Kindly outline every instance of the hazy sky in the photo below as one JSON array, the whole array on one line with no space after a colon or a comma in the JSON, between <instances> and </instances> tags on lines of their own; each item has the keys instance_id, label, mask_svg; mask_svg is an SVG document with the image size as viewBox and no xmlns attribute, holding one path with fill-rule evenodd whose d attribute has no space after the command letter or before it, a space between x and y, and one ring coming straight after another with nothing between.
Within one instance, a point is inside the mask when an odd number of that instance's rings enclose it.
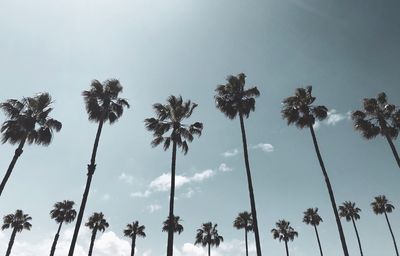
<instances>
[{"instance_id":1,"label":"hazy sky","mask_svg":"<svg viewBox=\"0 0 400 256\"><path fill-rule=\"evenodd\" d=\"M216 85L224 83L227 75L246 72L248 86L257 85L262 95L257 99L256 110L246 122L263 255L276 256L284 254L284 245L272 239L270 231L279 219L286 218L299 233L299 237L289 246L293 256L319 255L313 228L302 223L303 211L310 207L318 207L324 222L318 227L325 256L343 255L326 187L316 157L309 132L286 126L280 115L282 99L293 94L295 88L312 84L318 104L325 104L331 111L328 121L320 124L317 133L321 149L336 195L337 203L352 199L362 209L361 220L357 222L365 254L370 256L395 255L389 231L383 216L375 216L369 205L375 195L385 194L400 209L400 172L388 145L382 137L368 142L353 130L347 112L360 108L362 98L375 96L383 90L388 94L390 102L400 105L400 3L395 0L378 1L374 0L270 0L266 1L212 0L102 0L36 1L0 0L0 70L1 100L31 96L39 92L49 92L54 100L52 116L64 124L49 147L26 146L0 199L0 216L22 209L32 216L33 231L18 234L13 256L47 255L58 225L48 217L53 204L64 199L74 200L79 207L97 124L88 122L81 94L82 90L88 89L92 79L118 78L124 87L121 97L127 98L132 106L116 124L104 127L98 151L97 166L83 221L95 211L103 211L111 227L95 243L95 255L100 256L129 255L129 241L122 236L122 230L130 221L137 220L146 226L147 238L137 240L138 256L165 256L167 235L161 232L161 224L168 214L168 184L171 152L150 146L151 134L144 129L143 119L153 116L152 104L178 94L199 104L190 121L203 121L204 134L192 143L186 156L179 154L177 160L177 193L175 213L183 218L184 232L175 238L175 254L179 256L205 255L205 250L193 246L196 229L205 221L216 222L226 241L211 254L229 256L243 255L243 232L233 229L232 223L238 212L250 209L242 152L239 122L229 120L216 109L213 97ZM6 144L0 147L0 171L4 173L17 147ZM74 225L65 225L56 256L66 255ZM343 221L347 241L351 255L358 255L358 247L352 225ZM82 226L75 256L87 255L90 233ZM400 218L397 209L389 217L400 243ZM11 230L0 232L0 253L5 252ZM253 237L251 236L251 255L255 255Z\"/></svg>"}]
</instances>

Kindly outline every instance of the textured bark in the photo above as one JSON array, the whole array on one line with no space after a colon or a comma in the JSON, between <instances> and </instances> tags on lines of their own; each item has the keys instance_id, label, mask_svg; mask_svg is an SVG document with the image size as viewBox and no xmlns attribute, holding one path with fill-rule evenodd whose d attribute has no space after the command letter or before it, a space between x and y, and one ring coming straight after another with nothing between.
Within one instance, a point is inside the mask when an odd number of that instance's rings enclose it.
<instances>
[{"instance_id":1,"label":"textured bark","mask_svg":"<svg viewBox=\"0 0 400 256\"><path fill-rule=\"evenodd\" d=\"M59 226L53 242L51 249L50 256L54 256L55 251L57 243L59 236L59 235L63 222L61 222Z\"/></svg>"},{"instance_id":2,"label":"textured bark","mask_svg":"<svg viewBox=\"0 0 400 256\"><path fill-rule=\"evenodd\" d=\"M286 240L285 243L286 255L289 256L288 243Z\"/></svg>"},{"instance_id":3,"label":"textured bark","mask_svg":"<svg viewBox=\"0 0 400 256\"><path fill-rule=\"evenodd\" d=\"M357 238L360 251L361 256L363 256L363 253L360 240L358 232L354 219L352 217L352 222L354 227Z\"/></svg>"},{"instance_id":4,"label":"textured bark","mask_svg":"<svg viewBox=\"0 0 400 256\"><path fill-rule=\"evenodd\" d=\"M136 235L133 235L132 240L131 252L131 256L134 256L135 252L136 237Z\"/></svg>"},{"instance_id":5,"label":"textured bark","mask_svg":"<svg viewBox=\"0 0 400 256\"><path fill-rule=\"evenodd\" d=\"M323 256L322 246L321 245L319 235L317 229L317 228L314 224L314 227L317 239L318 245L319 245L320 255Z\"/></svg>"},{"instance_id":6,"label":"textured bark","mask_svg":"<svg viewBox=\"0 0 400 256\"><path fill-rule=\"evenodd\" d=\"M399 254L395 238L392 230L391 225L390 223L386 212L384 212L385 217L390 231L393 241L396 253L397 256L399 256Z\"/></svg>"},{"instance_id":7,"label":"textured bark","mask_svg":"<svg viewBox=\"0 0 400 256\"><path fill-rule=\"evenodd\" d=\"M175 185L175 179L176 159L176 154L177 146L175 141L173 141L172 155L171 168L171 186L170 193L169 214L169 219L170 223L169 224L168 235L167 252L167 256L172 256L173 254L173 246L174 232L173 228L174 212L174 205Z\"/></svg>"},{"instance_id":8,"label":"textured bark","mask_svg":"<svg viewBox=\"0 0 400 256\"><path fill-rule=\"evenodd\" d=\"M91 239L90 245L89 249L88 256L91 256L92 254L95 240L97 231L96 227L94 230L93 228Z\"/></svg>"},{"instance_id":9,"label":"textured bark","mask_svg":"<svg viewBox=\"0 0 400 256\"><path fill-rule=\"evenodd\" d=\"M211 254L211 245L209 242L208 247L208 256L212 255Z\"/></svg>"},{"instance_id":10,"label":"textured bark","mask_svg":"<svg viewBox=\"0 0 400 256\"><path fill-rule=\"evenodd\" d=\"M397 163L397 164L400 169L400 158L397 151L395 146L392 140L389 136L386 136L386 138L390 146L392 151Z\"/></svg>"},{"instance_id":11,"label":"textured bark","mask_svg":"<svg viewBox=\"0 0 400 256\"><path fill-rule=\"evenodd\" d=\"M247 234L248 232L245 227L245 242L246 256L248 256L248 234Z\"/></svg>"},{"instance_id":12,"label":"textured bark","mask_svg":"<svg viewBox=\"0 0 400 256\"><path fill-rule=\"evenodd\" d=\"M15 240L16 234L17 232L15 228L14 228L12 232L12 233L8 246L6 253L6 256L9 256L11 252L11 250L13 246Z\"/></svg>"}]
</instances>

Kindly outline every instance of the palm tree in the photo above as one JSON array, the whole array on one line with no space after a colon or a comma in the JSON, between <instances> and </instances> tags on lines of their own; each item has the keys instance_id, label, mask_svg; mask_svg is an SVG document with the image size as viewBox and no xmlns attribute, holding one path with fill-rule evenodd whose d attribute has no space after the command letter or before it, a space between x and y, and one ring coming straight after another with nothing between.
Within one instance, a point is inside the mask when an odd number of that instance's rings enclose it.
<instances>
[{"instance_id":1,"label":"palm tree","mask_svg":"<svg viewBox=\"0 0 400 256\"><path fill-rule=\"evenodd\" d=\"M296 89L295 95L287 98L283 100L283 105L282 114L283 118L287 120L287 125L295 124L300 129L309 128L311 133L315 149L319 162L326 184L329 194L331 203L339 233L344 255L349 256L344 234L340 220L335 200L333 191L319 148L313 126L317 118L320 122L326 118L328 109L324 106L316 106L312 105L316 98L312 96L312 86L307 86L309 87Z\"/></svg>"},{"instance_id":2,"label":"palm tree","mask_svg":"<svg viewBox=\"0 0 400 256\"><path fill-rule=\"evenodd\" d=\"M91 256L93 251L94 244L97 232L98 231L104 232L107 227L108 229L109 225L104 216L102 212L99 213L95 212L89 217L88 222L84 225L86 226L93 231L92 232L92 233L90 245L89 249L88 256Z\"/></svg>"},{"instance_id":3,"label":"palm tree","mask_svg":"<svg viewBox=\"0 0 400 256\"><path fill-rule=\"evenodd\" d=\"M387 102L387 95L383 92L378 94L377 98L365 98L363 101L363 106L364 110L357 110L352 113L352 118L354 121L354 125L355 129L361 132L364 138L369 139L375 138L379 134L385 137L391 148L391 149L400 169L400 158L395 146L393 140L397 138L400 130L400 109L394 105Z\"/></svg>"},{"instance_id":4,"label":"palm tree","mask_svg":"<svg viewBox=\"0 0 400 256\"><path fill-rule=\"evenodd\" d=\"M224 241L223 237L218 234L217 225L217 224L212 225L212 222L206 222L208 223L203 223L201 228L197 230L195 245L200 244L204 247L208 246L208 256L212 255L211 254L211 246L219 247L220 243Z\"/></svg>"},{"instance_id":5,"label":"palm tree","mask_svg":"<svg viewBox=\"0 0 400 256\"><path fill-rule=\"evenodd\" d=\"M150 144L155 147L163 143L164 151L168 149L172 143L171 179L170 199L169 210L169 219L172 220L174 215L175 181L176 155L177 147L181 148L182 152L186 155L188 151L188 142L192 142L194 138L194 135L200 136L203 128L203 123L198 122L188 125L183 123L184 119L189 119L197 105L189 100L184 102L181 96L177 97L171 95L167 100L166 104L155 103L153 107L157 118L149 118L145 119L145 125L147 130L153 132L154 139ZM172 227L173 223L172 222L168 233L167 256L173 256L173 239L174 233ZM170 133L166 136L164 135Z\"/></svg>"},{"instance_id":6,"label":"palm tree","mask_svg":"<svg viewBox=\"0 0 400 256\"><path fill-rule=\"evenodd\" d=\"M96 168L95 160L100 137L103 126L104 123L108 121L112 124L118 120L122 115L125 107L129 108L129 105L126 99L118 98L118 95L122 92L123 88L117 79L113 79L105 81L102 85L98 80L93 80L88 91L83 91L82 95L83 95L86 107L86 110L89 116L89 120L98 123L98 127L92 152L90 163L87 167L88 171L86 184L77 218L77 220L74 231L69 251L68 256L73 256L76 243L84 212L88 196L93 175Z\"/></svg>"},{"instance_id":7,"label":"palm tree","mask_svg":"<svg viewBox=\"0 0 400 256\"><path fill-rule=\"evenodd\" d=\"M136 241L136 237L146 237L146 235L144 231L145 227L144 225L139 225L139 223L138 221L134 221L132 224L128 224L126 229L124 231L124 236L129 237L130 237L132 241L131 250L131 256L134 256L135 252Z\"/></svg>"},{"instance_id":8,"label":"palm tree","mask_svg":"<svg viewBox=\"0 0 400 256\"><path fill-rule=\"evenodd\" d=\"M255 110L255 98L261 95L256 86L249 89L245 89L245 74L241 73L236 76L228 76L226 85L218 85L215 91L217 94L215 95L216 107L230 119L234 119L239 116L242 138L244 158L247 178L251 209L253 221L253 226L255 237L257 256L262 256L259 234L255 199L252 182L250 166L248 156L246 133L245 129L244 118L249 118L250 112Z\"/></svg>"},{"instance_id":9,"label":"palm tree","mask_svg":"<svg viewBox=\"0 0 400 256\"><path fill-rule=\"evenodd\" d=\"M312 225L314 228L317 239L318 244L321 256L323 256L322 246L321 245L318 232L317 227L323 220L318 213L318 208L308 208L304 213L303 222L307 224L308 225Z\"/></svg>"},{"instance_id":10,"label":"palm tree","mask_svg":"<svg viewBox=\"0 0 400 256\"><path fill-rule=\"evenodd\" d=\"M253 228L252 215L246 211L239 213L235 220L234 219L233 226L237 229L244 229L245 231L245 240L246 256L248 256L248 235L247 237L248 232L253 231Z\"/></svg>"},{"instance_id":11,"label":"palm tree","mask_svg":"<svg viewBox=\"0 0 400 256\"><path fill-rule=\"evenodd\" d=\"M355 222L355 220L361 219L360 218L359 212L361 212L361 209L357 207L356 207L354 202L346 201L342 204L344 205L339 206L339 213L340 217L342 217L346 218L346 221L352 221L356 234L360 251L361 256L363 256L363 253L361 244L357 228Z\"/></svg>"},{"instance_id":12,"label":"palm tree","mask_svg":"<svg viewBox=\"0 0 400 256\"><path fill-rule=\"evenodd\" d=\"M32 226L30 222L29 221L33 219L27 214L24 214L22 210L16 210L15 214L9 214L3 217L3 224L1 228L3 230L10 228L12 228L12 233L8 246L7 253L6 251L6 256L10 255L11 251L17 232L21 232L25 229L30 230Z\"/></svg>"},{"instance_id":13,"label":"palm tree","mask_svg":"<svg viewBox=\"0 0 400 256\"><path fill-rule=\"evenodd\" d=\"M50 214L51 218L55 220L59 225L56 235L55 235L53 243L51 249L50 256L53 256L55 252L56 247L60 232L62 226L64 222L69 223L73 222L75 218L77 213L73 207L75 203L73 201L65 200L64 201L55 203L53 208L50 212Z\"/></svg>"},{"instance_id":14,"label":"palm tree","mask_svg":"<svg viewBox=\"0 0 400 256\"><path fill-rule=\"evenodd\" d=\"M40 93L33 97L24 97L21 101L14 99L10 99L0 104L0 107L9 119L3 123L1 128L2 138L2 143L10 142L13 145L18 144L12 160L0 185L0 197L18 159L22 153L25 143L47 146L51 143L53 135L53 131L60 131L63 125L58 121L48 116L52 109L50 106L52 102L51 97L48 93Z\"/></svg>"},{"instance_id":15,"label":"palm tree","mask_svg":"<svg viewBox=\"0 0 400 256\"><path fill-rule=\"evenodd\" d=\"M276 230L275 228L271 230L274 239L279 239L280 243L283 240L285 243L286 252L287 256L289 256L288 243L289 241L293 241L295 237L299 236L298 235L298 231L297 233L290 225L290 222L287 221L283 219L276 222Z\"/></svg>"},{"instance_id":16,"label":"palm tree","mask_svg":"<svg viewBox=\"0 0 400 256\"><path fill-rule=\"evenodd\" d=\"M391 213L395 208L391 203L391 202L387 200L387 199L384 195L380 195L380 196L375 197L375 201L371 203L372 209L373 207L373 211L376 215L383 214L384 214L387 223L392 237L396 253L397 256L399 256L399 252L398 251L397 246L393 232L388 218L387 213Z\"/></svg>"},{"instance_id":17,"label":"palm tree","mask_svg":"<svg viewBox=\"0 0 400 256\"><path fill-rule=\"evenodd\" d=\"M178 222L182 221L179 216L174 216L173 218L172 229L174 233L182 234L180 233L182 233L184 229L182 225ZM162 232L169 232L170 228L169 228L170 226L169 215L166 220L163 223Z\"/></svg>"}]
</instances>

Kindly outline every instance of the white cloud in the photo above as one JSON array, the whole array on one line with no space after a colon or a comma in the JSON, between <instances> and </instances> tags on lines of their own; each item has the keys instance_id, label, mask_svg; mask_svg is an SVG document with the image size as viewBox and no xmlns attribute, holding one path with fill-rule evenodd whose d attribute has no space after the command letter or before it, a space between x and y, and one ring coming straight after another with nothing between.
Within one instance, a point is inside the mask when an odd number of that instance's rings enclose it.
<instances>
[{"instance_id":1,"label":"white cloud","mask_svg":"<svg viewBox=\"0 0 400 256\"><path fill-rule=\"evenodd\" d=\"M236 156L239 152L239 151L236 147L235 149L229 150L223 153L222 155L225 157L231 157Z\"/></svg>"},{"instance_id":2,"label":"white cloud","mask_svg":"<svg viewBox=\"0 0 400 256\"><path fill-rule=\"evenodd\" d=\"M144 191L146 192L134 192L130 194L131 197L135 197L146 198L150 196L151 195L151 191L149 190Z\"/></svg>"},{"instance_id":3,"label":"white cloud","mask_svg":"<svg viewBox=\"0 0 400 256\"><path fill-rule=\"evenodd\" d=\"M102 196L102 200L107 201L111 199L111 198L110 194L107 193Z\"/></svg>"},{"instance_id":4,"label":"white cloud","mask_svg":"<svg viewBox=\"0 0 400 256\"><path fill-rule=\"evenodd\" d=\"M329 125L335 125L339 122L346 119L347 118L347 114L342 114L337 112L337 110L333 109L327 112L328 115L326 120L325 121L326 124Z\"/></svg>"},{"instance_id":5,"label":"white cloud","mask_svg":"<svg viewBox=\"0 0 400 256\"><path fill-rule=\"evenodd\" d=\"M222 242L218 248L213 247L211 250L212 251L212 255L217 256L242 256L245 252L245 245L244 241L236 239L232 239L234 240ZM174 250L177 256L206 256L207 252L206 248L200 246L196 246L191 243L184 243L180 249L175 248ZM256 254L256 248L254 243L249 243L249 253Z\"/></svg>"},{"instance_id":6,"label":"white cloud","mask_svg":"<svg viewBox=\"0 0 400 256\"><path fill-rule=\"evenodd\" d=\"M124 171L123 173L120 173L122 174L118 176L118 179L129 184L132 184L133 182L134 177L125 173Z\"/></svg>"},{"instance_id":7,"label":"white cloud","mask_svg":"<svg viewBox=\"0 0 400 256\"><path fill-rule=\"evenodd\" d=\"M190 181L201 182L206 179L208 179L214 176L214 171L210 169L207 169L202 172L198 173L196 173L189 179Z\"/></svg>"},{"instance_id":8,"label":"white cloud","mask_svg":"<svg viewBox=\"0 0 400 256\"><path fill-rule=\"evenodd\" d=\"M224 172L229 172L233 170L232 168L228 166L224 163L221 163L219 167L218 168L219 171Z\"/></svg>"},{"instance_id":9,"label":"white cloud","mask_svg":"<svg viewBox=\"0 0 400 256\"><path fill-rule=\"evenodd\" d=\"M252 147L254 149L260 149L265 152L268 153L270 153L274 151L274 146L270 144L266 143L260 143Z\"/></svg>"},{"instance_id":10,"label":"white cloud","mask_svg":"<svg viewBox=\"0 0 400 256\"><path fill-rule=\"evenodd\" d=\"M152 213L161 209L162 208L161 205L157 204L151 204L147 206L147 210L151 213Z\"/></svg>"},{"instance_id":11,"label":"white cloud","mask_svg":"<svg viewBox=\"0 0 400 256\"><path fill-rule=\"evenodd\" d=\"M195 191L191 188L189 187L186 192L182 193L181 196L182 197L187 198L191 198L193 195Z\"/></svg>"}]
</instances>

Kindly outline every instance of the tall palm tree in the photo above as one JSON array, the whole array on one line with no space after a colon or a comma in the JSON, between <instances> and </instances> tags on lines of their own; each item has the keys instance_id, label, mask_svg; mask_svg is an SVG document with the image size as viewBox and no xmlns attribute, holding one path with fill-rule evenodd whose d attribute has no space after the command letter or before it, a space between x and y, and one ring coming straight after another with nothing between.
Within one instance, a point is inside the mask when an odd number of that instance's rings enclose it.
<instances>
[{"instance_id":1,"label":"tall palm tree","mask_svg":"<svg viewBox=\"0 0 400 256\"><path fill-rule=\"evenodd\" d=\"M10 255L11 251L17 232L21 232L25 229L30 230L32 226L30 222L29 221L33 219L27 214L24 214L22 210L16 210L15 214L9 214L3 217L3 224L1 228L3 230L10 228L12 228L12 234L9 242L7 251L6 252L6 256Z\"/></svg>"},{"instance_id":2,"label":"tall palm tree","mask_svg":"<svg viewBox=\"0 0 400 256\"><path fill-rule=\"evenodd\" d=\"M201 228L197 230L195 245L200 244L204 247L208 246L208 256L212 255L211 254L211 246L219 247L220 243L224 241L223 237L218 234L217 225L217 224L212 225L212 222L206 222L208 223L203 223Z\"/></svg>"},{"instance_id":3,"label":"tall palm tree","mask_svg":"<svg viewBox=\"0 0 400 256\"><path fill-rule=\"evenodd\" d=\"M308 225L312 225L314 228L317 239L318 244L321 256L323 256L323 253L321 244L318 232L317 227L323 220L319 214L318 213L318 208L308 208L304 213L303 222L307 224Z\"/></svg>"},{"instance_id":4,"label":"tall palm tree","mask_svg":"<svg viewBox=\"0 0 400 256\"><path fill-rule=\"evenodd\" d=\"M163 143L164 151L168 149L172 143L171 179L171 183L169 209L169 219L172 220L174 215L175 181L176 155L177 148L181 148L183 153L187 155L188 149L188 142L192 142L194 138L194 135L200 136L204 125L198 121L190 125L183 123L185 119L189 119L197 105L189 100L184 102L181 96L178 97L171 95L167 100L166 104L155 103L153 106L156 116L155 118L149 118L145 119L145 125L147 130L153 132L154 139L150 144L155 147ZM173 229L173 223L170 223L170 228L168 232L167 256L173 256L173 238L174 234Z\"/></svg>"},{"instance_id":5,"label":"tall palm tree","mask_svg":"<svg viewBox=\"0 0 400 256\"><path fill-rule=\"evenodd\" d=\"M182 234L180 233L182 233L184 229L182 224L180 224L180 221L182 221L179 216L174 216L173 219L172 229L174 233ZM166 220L163 223L162 232L169 232L170 228L170 223L172 223L168 220L170 220L169 215Z\"/></svg>"},{"instance_id":6,"label":"tall palm tree","mask_svg":"<svg viewBox=\"0 0 400 256\"><path fill-rule=\"evenodd\" d=\"M236 76L228 76L226 85L218 85L216 89L215 102L216 100L216 107L230 119L234 119L239 116L242 138L243 149L245 164L248 186L252 216L253 220L253 226L255 237L257 256L262 256L259 234L255 199L252 182L251 173L248 155L247 142L244 119L249 117L251 111L255 111L255 98L261 95L256 86L245 90L245 74L241 73Z\"/></svg>"},{"instance_id":7,"label":"tall palm tree","mask_svg":"<svg viewBox=\"0 0 400 256\"><path fill-rule=\"evenodd\" d=\"M135 252L136 242L136 237L146 237L146 235L144 231L145 230L145 226L143 225L139 225L139 223L138 221L134 221L132 224L128 224L126 229L124 231L124 236L131 238L132 241L131 246L131 256L134 256Z\"/></svg>"},{"instance_id":8,"label":"tall palm tree","mask_svg":"<svg viewBox=\"0 0 400 256\"><path fill-rule=\"evenodd\" d=\"M246 211L239 213L235 220L234 219L233 226L237 229L244 229L245 233L245 240L246 256L248 256L248 232L253 231L253 224L252 217L251 213L250 213Z\"/></svg>"},{"instance_id":9,"label":"tall palm tree","mask_svg":"<svg viewBox=\"0 0 400 256\"><path fill-rule=\"evenodd\" d=\"M369 139L375 138L378 135L385 137L390 146L397 163L400 169L400 158L393 141L398 136L400 129L400 108L388 103L386 94L383 92L378 94L377 98L365 98L363 101L363 110L357 110L352 113L352 118L354 121L354 125L355 129L361 132L364 138Z\"/></svg>"},{"instance_id":10,"label":"tall palm tree","mask_svg":"<svg viewBox=\"0 0 400 256\"><path fill-rule=\"evenodd\" d=\"M86 226L93 231L92 232L92 233L90 245L89 249L88 256L91 256L93 251L94 244L97 232L97 231L104 232L107 227L108 229L109 225L104 216L102 212L99 213L95 212L89 217L88 222L84 225Z\"/></svg>"},{"instance_id":11,"label":"tall palm tree","mask_svg":"<svg viewBox=\"0 0 400 256\"><path fill-rule=\"evenodd\" d=\"M361 211L361 209L357 207L356 206L354 202L346 201L342 203L344 204L340 206L339 207L339 213L340 217L342 217L346 218L346 221L352 221L354 229L356 234L359 247L361 256L363 256L363 253L361 244L357 228L355 222L355 220L361 219L359 214Z\"/></svg>"},{"instance_id":12,"label":"tall palm tree","mask_svg":"<svg viewBox=\"0 0 400 256\"><path fill-rule=\"evenodd\" d=\"M59 225L56 235L55 235L53 243L51 249L50 256L53 256L55 252L56 247L60 232L62 226L64 222L69 223L73 222L75 218L77 213L73 207L75 203L73 201L67 200L63 200L65 201L55 203L53 207L54 207L50 212L50 217L56 221Z\"/></svg>"},{"instance_id":13,"label":"tall palm tree","mask_svg":"<svg viewBox=\"0 0 400 256\"><path fill-rule=\"evenodd\" d=\"M76 243L84 212L88 196L93 175L96 168L95 160L100 137L103 126L103 124L108 121L111 125L122 116L124 107L130 108L127 100L118 97L123 88L117 79L106 80L103 84L97 80L93 80L88 91L83 91L82 95L83 95L87 112L89 116L89 120L98 123L98 127L92 152L90 163L87 167L88 171L86 184L77 218L77 219L69 251L68 256L73 256Z\"/></svg>"},{"instance_id":14,"label":"tall palm tree","mask_svg":"<svg viewBox=\"0 0 400 256\"><path fill-rule=\"evenodd\" d=\"M371 204L373 211L376 215L384 214L387 223L392 237L396 253L397 256L399 256L399 254L396 242L390 223L388 218L387 213L391 213L395 208L391 203L384 195L380 195L380 196L375 197L375 202L374 200Z\"/></svg>"},{"instance_id":15,"label":"tall palm tree","mask_svg":"<svg viewBox=\"0 0 400 256\"><path fill-rule=\"evenodd\" d=\"M289 241L293 241L295 237L299 236L298 235L298 231L297 233L290 225L290 222L287 221L283 219L276 222L276 230L275 228L271 230L274 239L279 239L280 243L283 240L285 243L286 252L287 256L289 256L288 243Z\"/></svg>"},{"instance_id":16,"label":"tall palm tree","mask_svg":"<svg viewBox=\"0 0 400 256\"><path fill-rule=\"evenodd\" d=\"M349 256L344 234L340 220L336 204L333 190L321 155L313 126L316 120L324 120L327 116L328 109L324 106L316 106L312 105L316 98L312 96L312 87L309 86L305 88L297 88L294 95L283 100L283 105L282 114L283 118L287 120L287 125L295 124L300 129L309 128L311 133L315 149L319 162L326 184L329 194L331 203L339 233L344 255Z\"/></svg>"},{"instance_id":17,"label":"tall palm tree","mask_svg":"<svg viewBox=\"0 0 400 256\"><path fill-rule=\"evenodd\" d=\"M51 96L47 93L36 94L34 97L24 97L21 101L14 99L10 99L0 104L0 107L9 119L3 123L1 128L2 138L2 143L10 142L13 145L18 144L12 160L0 185L0 197L18 159L22 153L25 143L47 146L51 143L53 135L53 131L60 131L62 127L61 122L49 117L49 113L52 111L51 104L52 103Z\"/></svg>"}]
</instances>

